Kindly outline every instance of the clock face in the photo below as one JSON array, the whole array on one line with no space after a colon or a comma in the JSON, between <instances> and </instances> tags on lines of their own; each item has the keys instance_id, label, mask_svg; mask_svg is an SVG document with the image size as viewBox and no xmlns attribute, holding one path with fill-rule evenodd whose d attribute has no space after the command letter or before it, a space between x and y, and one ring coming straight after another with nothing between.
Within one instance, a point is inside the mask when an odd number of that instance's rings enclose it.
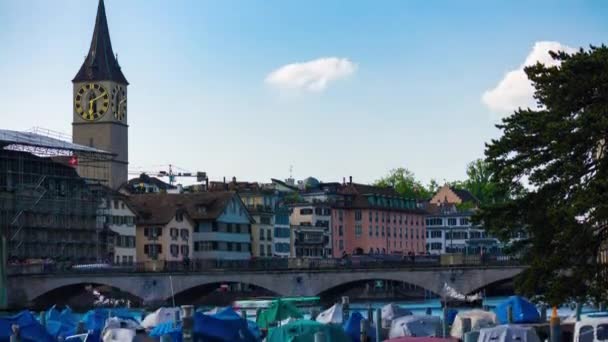
<instances>
[{"instance_id":1,"label":"clock face","mask_svg":"<svg viewBox=\"0 0 608 342\"><path fill-rule=\"evenodd\" d=\"M127 111L127 98L125 88L122 86L115 86L112 91L112 108L114 116L117 120L121 121L125 118Z\"/></svg>"},{"instance_id":2,"label":"clock face","mask_svg":"<svg viewBox=\"0 0 608 342\"><path fill-rule=\"evenodd\" d=\"M110 97L107 91L102 85L95 83L84 84L81 88L79 88L74 100L76 112L85 120L90 121L95 121L104 116L108 109L110 104Z\"/></svg>"}]
</instances>

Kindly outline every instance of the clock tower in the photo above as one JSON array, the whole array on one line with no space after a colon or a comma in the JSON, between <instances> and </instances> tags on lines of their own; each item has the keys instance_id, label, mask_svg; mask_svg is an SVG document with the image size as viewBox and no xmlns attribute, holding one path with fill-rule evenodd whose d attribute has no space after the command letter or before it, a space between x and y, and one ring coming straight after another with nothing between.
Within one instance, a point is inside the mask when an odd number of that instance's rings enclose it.
<instances>
[{"instance_id":1,"label":"clock tower","mask_svg":"<svg viewBox=\"0 0 608 342\"><path fill-rule=\"evenodd\" d=\"M73 142L113 153L114 157L111 161L89 165L78 165L79 173L84 177L104 181L109 186L116 189L128 180L128 157L127 90L128 82L122 72L112 48L103 0L99 0L95 25L89 51L80 69L72 81L73 85Z\"/></svg>"}]
</instances>

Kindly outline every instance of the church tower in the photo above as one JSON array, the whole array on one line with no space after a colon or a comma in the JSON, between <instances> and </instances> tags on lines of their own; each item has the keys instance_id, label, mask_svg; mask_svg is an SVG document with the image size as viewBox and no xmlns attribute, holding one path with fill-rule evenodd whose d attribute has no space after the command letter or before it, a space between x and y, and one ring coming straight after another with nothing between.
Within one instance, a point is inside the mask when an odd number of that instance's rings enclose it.
<instances>
[{"instance_id":1,"label":"church tower","mask_svg":"<svg viewBox=\"0 0 608 342\"><path fill-rule=\"evenodd\" d=\"M115 154L114 159L107 165L79 165L79 173L84 177L106 181L108 186L116 189L128 180L128 157L127 90L128 82L122 72L112 48L103 0L99 0L96 20L92 39L89 51L83 64L73 80L73 142L103 150Z\"/></svg>"}]
</instances>

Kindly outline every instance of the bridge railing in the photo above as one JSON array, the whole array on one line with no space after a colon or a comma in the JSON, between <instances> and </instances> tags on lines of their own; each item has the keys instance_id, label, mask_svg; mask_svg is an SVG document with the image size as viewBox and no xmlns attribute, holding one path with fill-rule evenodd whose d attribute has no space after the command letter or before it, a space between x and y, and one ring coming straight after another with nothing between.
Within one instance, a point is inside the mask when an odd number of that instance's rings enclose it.
<instances>
[{"instance_id":1,"label":"bridge railing","mask_svg":"<svg viewBox=\"0 0 608 342\"><path fill-rule=\"evenodd\" d=\"M66 262L62 263L56 263L21 265L8 265L8 275L29 274L87 273L134 273L157 272L193 272L246 271L262 271L266 272L296 270L343 270L374 269L409 268L450 267L487 267L520 266L521 262L514 258L490 256L482 258L478 256L469 256L449 257L443 256L369 257L354 257L338 259L290 258L258 258L246 260L221 260L209 259L182 261L156 261L128 264L108 264L74 265Z\"/></svg>"}]
</instances>

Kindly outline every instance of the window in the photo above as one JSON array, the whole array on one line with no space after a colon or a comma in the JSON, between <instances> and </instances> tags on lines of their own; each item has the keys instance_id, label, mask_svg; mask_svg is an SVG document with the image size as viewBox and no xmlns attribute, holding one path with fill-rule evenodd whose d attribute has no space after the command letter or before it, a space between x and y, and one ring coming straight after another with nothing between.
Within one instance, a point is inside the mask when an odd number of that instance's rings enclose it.
<instances>
[{"instance_id":1,"label":"window","mask_svg":"<svg viewBox=\"0 0 608 342\"><path fill-rule=\"evenodd\" d=\"M242 245L240 243L236 243L236 251L241 252L242 250Z\"/></svg>"},{"instance_id":2,"label":"window","mask_svg":"<svg viewBox=\"0 0 608 342\"><path fill-rule=\"evenodd\" d=\"M379 235L379 228L376 224L375 230L375 234L377 238Z\"/></svg>"},{"instance_id":3,"label":"window","mask_svg":"<svg viewBox=\"0 0 608 342\"><path fill-rule=\"evenodd\" d=\"M260 217L260 222L261 224L265 224L267 225L271 224L271 218L269 217Z\"/></svg>"},{"instance_id":4,"label":"window","mask_svg":"<svg viewBox=\"0 0 608 342\"><path fill-rule=\"evenodd\" d=\"M133 264L134 260L134 257L132 256L128 256L128 262L129 264Z\"/></svg>"},{"instance_id":5,"label":"window","mask_svg":"<svg viewBox=\"0 0 608 342\"><path fill-rule=\"evenodd\" d=\"M310 208L303 208L305 209L300 209L300 215L311 215L313 214L313 210Z\"/></svg>"},{"instance_id":6,"label":"window","mask_svg":"<svg viewBox=\"0 0 608 342\"><path fill-rule=\"evenodd\" d=\"M233 249L233 242L228 242L226 243L227 247L227 251L232 251Z\"/></svg>"},{"instance_id":7,"label":"window","mask_svg":"<svg viewBox=\"0 0 608 342\"><path fill-rule=\"evenodd\" d=\"M430 218L426 219L426 225L429 226L442 226L443 224L443 220L440 218Z\"/></svg>"},{"instance_id":8,"label":"window","mask_svg":"<svg viewBox=\"0 0 608 342\"><path fill-rule=\"evenodd\" d=\"M148 244L144 245L144 253L152 257L155 257L162 253L162 245L158 244Z\"/></svg>"},{"instance_id":9,"label":"window","mask_svg":"<svg viewBox=\"0 0 608 342\"><path fill-rule=\"evenodd\" d=\"M271 229L267 229L266 233L266 237L268 241L271 241L272 239L272 231Z\"/></svg>"},{"instance_id":10,"label":"window","mask_svg":"<svg viewBox=\"0 0 608 342\"><path fill-rule=\"evenodd\" d=\"M368 231L370 238L373 234L372 228L371 223L368 228Z\"/></svg>"},{"instance_id":11,"label":"window","mask_svg":"<svg viewBox=\"0 0 608 342\"><path fill-rule=\"evenodd\" d=\"M265 251L264 246L265 245L261 244L259 246L259 252L260 256L265 256Z\"/></svg>"},{"instance_id":12,"label":"window","mask_svg":"<svg viewBox=\"0 0 608 342\"><path fill-rule=\"evenodd\" d=\"M189 246L187 245L183 245L181 246L180 247L182 256L187 257L189 256Z\"/></svg>"},{"instance_id":13,"label":"window","mask_svg":"<svg viewBox=\"0 0 608 342\"><path fill-rule=\"evenodd\" d=\"M218 225L217 221L213 221L212 224L212 230L213 232L217 232L218 230Z\"/></svg>"},{"instance_id":14,"label":"window","mask_svg":"<svg viewBox=\"0 0 608 342\"><path fill-rule=\"evenodd\" d=\"M375 215L375 222L378 222L378 213L376 210Z\"/></svg>"},{"instance_id":15,"label":"window","mask_svg":"<svg viewBox=\"0 0 608 342\"><path fill-rule=\"evenodd\" d=\"M113 201L114 205L114 209L118 209L119 207L119 201L117 200L115 200Z\"/></svg>"},{"instance_id":16,"label":"window","mask_svg":"<svg viewBox=\"0 0 608 342\"><path fill-rule=\"evenodd\" d=\"M329 208L324 208L323 211L323 216L330 216L331 214L331 209Z\"/></svg>"},{"instance_id":17,"label":"window","mask_svg":"<svg viewBox=\"0 0 608 342\"><path fill-rule=\"evenodd\" d=\"M357 221L361 221L362 219L362 214L361 210L356 210L355 213L355 220Z\"/></svg>"},{"instance_id":18,"label":"window","mask_svg":"<svg viewBox=\"0 0 608 342\"><path fill-rule=\"evenodd\" d=\"M391 228L389 227L387 227L387 237L391 237Z\"/></svg>"},{"instance_id":19,"label":"window","mask_svg":"<svg viewBox=\"0 0 608 342\"><path fill-rule=\"evenodd\" d=\"M183 221L183 212L176 212L175 218L177 222L179 222Z\"/></svg>"},{"instance_id":20,"label":"window","mask_svg":"<svg viewBox=\"0 0 608 342\"><path fill-rule=\"evenodd\" d=\"M599 324L596 329L596 336L597 340L601 341L608 340L608 324Z\"/></svg>"},{"instance_id":21,"label":"window","mask_svg":"<svg viewBox=\"0 0 608 342\"><path fill-rule=\"evenodd\" d=\"M171 244L170 247L170 253L173 257L177 257L179 253L179 246L175 244Z\"/></svg>"},{"instance_id":22,"label":"window","mask_svg":"<svg viewBox=\"0 0 608 342\"><path fill-rule=\"evenodd\" d=\"M362 226L360 224L356 224L358 225L355 225L355 235L356 237L360 237L362 234Z\"/></svg>"},{"instance_id":23,"label":"window","mask_svg":"<svg viewBox=\"0 0 608 342\"><path fill-rule=\"evenodd\" d=\"M469 225L469 218L460 218L460 224L461 226L465 226Z\"/></svg>"},{"instance_id":24,"label":"window","mask_svg":"<svg viewBox=\"0 0 608 342\"><path fill-rule=\"evenodd\" d=\"M343 227L341 224L339 227L339 236L343 236Z\"/></svg>"},{"instance_id":25,"label":"window","mask_svg":"<svg viewBox=\"0 0 608 342\"><path fill-rule=\"evenodd\" d=\"M442 243L436 242L432 242L434 243L430 243L430 250L441 250L442 248Z\"/></svg>"},{"instance_id":26,"label":"window","mask_svg":"<svg viewBox=\"0 0 608 342\"><path fill-rule=\"evenodd\" d=\"M442 231L440 230L431 230L430 233L430 238L441 238L442 236ZM429 234L429 231L427 231L427 234Z\"/></svg>"},{"instance_id":27,"label":"window","mask_svg":"<svg viewBox=\"0 0 608 342\"><path fill-rule=\"evenodd\" d=\"M322 215L322 208L318 207L314 209L315 216L316 215Z\"/></svg>"},{"instance_id":28,"label":"window","mask_svg":"<svg viewBox=\"0 0 608 342\"><path fill-rule=\"evenodd\" d=\"M370 211L368 213L369 221L371 224L372 220L372 212Z\"/></svg>"},{"instance_id":29,"label":"window","mask_svg":"<svg viewBox=\"0 0 608 342\"><path fill-rule=\"evenodd\" d=\"M175 241L176 239L177 241L178 235L178 229L176 228L170 228L170 234L171 240Z\"/></svg>"},{"instance_id":30,"label":"window","mask_svg":"<svg viewBox=\"0 0 608 342\"><path fill-rule=\"evenodd\" d=\"M339 249L342 250L344 249L344 244L343 240L339 240Z\"/></svg>"},{"instance_id":31,"label":"window","mask_svg":"<svg viewBox=\"0 0 608 342\"><path fill-rule=\"evenodd\" d=\"M338 217L339 221L343 221L343 210L338 210Z\"/></svg>"},{"instance_id":32,"label":"window","mask_svg":"<svg viewBox=\"0 0 608 342\"><path fill-rule=\"evenodd\" d=\"M188 241L189 237L189 233L188 229L181 229L180 231L180 235L183 241Z\"/></svg>"},{"instance_id":33,"label":"window","mask_svg":"<svg viewBox=\"0 0 608 342\"><path fill-rule=\"evenodd\" d=\"M260 228L259 231L259 239L260 241L264 241L265 239L264 230Z\"/></svg>"},{"instance_id":34,"label":"window","mask_svg":"<svg viewBox=\"0 0 608 342\"><path fill-rule=\"evenodd\" d=\"M457 219L455 218L448 218L448 226L456 226L457 224Z\"/></svg>"},{"instance_id":35,"label":"window","mask_svg":"<svg viewBox=\"0 0 608 342\"><path fill-rule=\"evenodd\" d=\"M273 252L272 254L272 247L271 245L267 245L267 254L268 256L272 256Z\"/></svg>"},{"instance_id":36,"label":"window","mask_svg":"<svg viewBox=\"0 0 608 342\"><path fill-rule=\"evenodd\" d=\"M383 236L384 238L385 234L385 228L383 225L381 231L381 236Z\"/></svg>"},{"instance_id":37,"label":"window","mask_svg":"<svg viewBox=\"0 0 608 342\"><path fill-rule=\"evenodd\" d=\"M587 325L582 327L581 326L579 333L579 337L578 342L593 342L594 340L594 328L591 326Z\"/></svg>"},{"instance_id":38,"label":"window","mask_svg":"<svg viewBox=\"0 0 608 342\"><path fill-rule=\"evenodd\" d=\"M229 233L232 233L233 225L232 223L228 223L227 225L227 229L225 230Z\"/></svg>"}]
</instances>

